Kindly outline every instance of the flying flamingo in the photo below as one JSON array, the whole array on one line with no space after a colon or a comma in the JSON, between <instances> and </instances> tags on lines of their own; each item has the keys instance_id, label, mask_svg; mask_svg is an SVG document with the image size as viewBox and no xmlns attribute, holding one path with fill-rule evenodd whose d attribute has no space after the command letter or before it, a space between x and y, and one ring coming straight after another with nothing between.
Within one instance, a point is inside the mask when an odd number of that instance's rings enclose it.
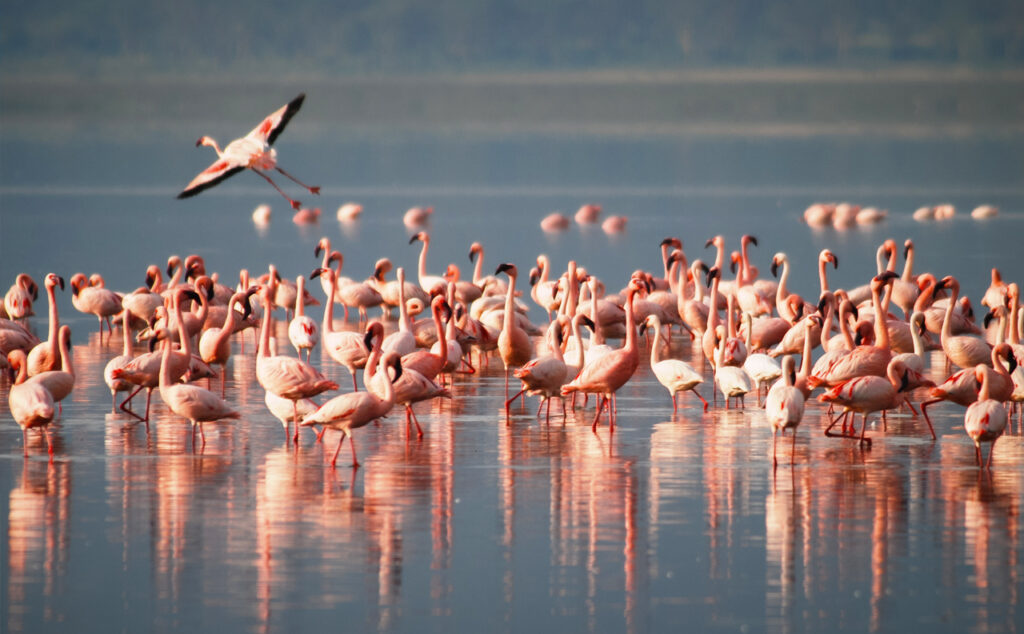
<instances>
[{"instance_id":1,"label":"flying flamingo","mask_svg":"<svg viewBox=\"0 0 1024 634\"><path fill-rule=\"evenodd\" d=\"M1008 416L1003 402L991 398L989 385L993 370L984 365L977 365L974 371L975 378L981 385L978 395L978 400L970 405L965 413L964 424L965 431L975 444L977 465L982 466L980 442L991 442L990 452L984 468L990 468L995 441L1003 434L1007 424Z\"/></svg>"},{"instance_id":2,"label":"flying flamingo","mask_svg":"<svg viewBox=\"0 0 1024 634\"><path fill-rule=\"evenodd\" d=\"M167 329L161 329L156 336L157 341L163 341L159 379L158 385L161 398L174 413L188 419L192 427L192 446L195 442L195 430L198 425L203 446L205 444L205 436L202 424L228 418L235 419L241 418L239 412L235 411L221 398L209 390L195 385L173 383L171 355L171 343Z\"/></svg>"},{"instance_id":3,"label":"flying flamingo","mask_svg":"<svg viewBox=\"0 0 1024 634\"><path fill-rule=\"evenodd\" d=\"M598 420L604 407L609 406L610 430L614 432L615 408L611 401L616 393L633 375L639 364L636 327L633 309L633 300L639 288L631 284L627 290L625 315L626 323L626 334L623 346L613 350L597 359L587 362L574 380L563 386L561 392L563 396L575 392L593 393L601 395L591 430L596 431Z\"/></svg>"},{"instance_id":4,"label":"flying flamingo","mask_svg":"<svg viewBox=\"0 0 1024 634\"><path fill-rule=\"evenodd\" d=\"M792 355L785 355L782 362L782 378L772 385L765 400L764 406L768 420L772 426L773 440L773 466L777 466L776 449L776 433L780 431L785 434L786 429L792 429L791 465L793 464L795 452L796 429L802 419L805 403L805 398L803 394L795 385L794 361Z\"/></svg>"},{"instance_id":5,"label":"flying flamingo","mask_svg":"<svg viewBox=\"0 0 1024 634\"><path fill-rule=\"evenodd\" d=\"M64 289L64 280L58 275L51 273L46 276L44 283L48 297L49 313L48 339L34 346L28 354L27 359L27 367L28 375L32 376L44 371L57 369L61 365L58 339L59 321L58 309L55 294L55 288L59 285L62 290Z\"/></svg>"},{"instance_id":6,"label":"flying flamingo","mask_svg":"<svg viewBox=\"0 0 1024 634\"><path fill-rule=\"evenodd\" d=\"M48 427L56 413L53 397L41 382L28 379L26 358L23 350L13 350L8 357L11 367L17 370L17 375L13 385L9 388L9 407L12 416L21 428L23 437L24 455L28 457L27 431L30 428L41 428L46 438L49 455L52 461L53 449Z\"/></svg>"},{"instance_id":7,"label":"flying flamingo","mask_svg":"<svg viewBox=\"0 0 1024 634\"><path fill-rule=\"evenodd\" d=\"M302 426L320 425L324 428L334 429L340 432L339 442L331 460L332 469L336 464L337 456L346 437L351 435L352 430L362 427L388 413L393 407L395 395L394 384L403 375L399 355L389 352L381 361L387 380L385 384L383 396L378 396L369 390L344 394L333 398L324 403L317 411L305 417L301 422ZM350 443L354 468L359 467L353 437ZM377 347L368 362L376 365L380 353ZM394 376L387 376L387 368L394 369Z\"/></svg>"},{"instance_id":8,"label":"flying flamingo","mask_svg":"<svg viewBox=\"0 0 1024 634\"><path fill-rule=\"evenodd\" d=\"M678 404L676 396L680 392L691 391L703 402L703 410L707 412L708 406L706 401L697 390L697 386L703 383L703 376L687 363L681 360L669 358L663 359L661 355L662 342L661 321L657 315L651 315L646 318L645 326L654 328L654 338L651 349L650 362L651 368L658 381L669 391L673 404L673 417L677 415Z\"/></svg>"},{"instance_id":9,"label":"flying flamingo","mask_svg":"<svg viewBox=\"0 0 1024 634\"><path fill-rule=\"evenodd\" d=\"M304 93L300 95L267 117L255 128L245 136L231 142L222 150L214 139L208 136L203 136L196 142L196 146L212 146L218 155L218 160L194 178L176 198L182 199L194 196L204 190L214 186L234 174L248 168L270 183L297 211L302 204L286 195L263 170L274 169L314 194L320 194L320 188L306 185L278 166L276 150L271 147L292 117L298 112L305 98Z\"/></svg>"}]
</instances>

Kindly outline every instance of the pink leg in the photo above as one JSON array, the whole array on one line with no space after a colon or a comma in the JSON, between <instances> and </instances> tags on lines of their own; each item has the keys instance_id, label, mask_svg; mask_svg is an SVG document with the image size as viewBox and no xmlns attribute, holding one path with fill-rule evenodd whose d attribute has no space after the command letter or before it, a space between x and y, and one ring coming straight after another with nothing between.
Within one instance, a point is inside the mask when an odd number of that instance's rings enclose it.
<instances>
[{"instance_id":1,"label":"pink leg","mask_svg":"<svg viewBox=\"0 0 1024 634\"><path fill-rule=\"evenodd\" d=\"M604 395L601 395L598 400L597 407L597 411L594 419L592 425L592 431L596 432L598 422L603 408L608 398Z\"/></svg>"},{"instance_id":2,"label":"pink leg","mask_svg":"<svg viewBox=\"0 0 1024 634\"><path fill-rule=\"evenodd\" d=\"M335 451L332 457L331 464L332 468L335 467L338 454L344 441L346 437L346 432L341 431L339 441Z\"/></svg>"},{"instance_id":3,"label":"pink leg","mask_svg":"<svg viewBox=\"0 0 1024 634\"><path fill-rule=\"evenodd\" d=\"M703 405L703 412L707 412L709 405L705 399L698 392L695 387L690 390L702 401Z\"/></svg>"},{"instance_id":4,"label":"pink leg","mask_svg":"<svg viewBox=\"0 0 1024 634\"><path fill-rule=\"evenodd\" d=\"M356 450L354 444L354 436L350 441L350 447L352 455L353 464L353 468L359 468L360 464L357 459L356 454Z\"/></svg>"},{"instance_id":5,"label":"pink leg","mask_svg":"<svg viewBox=\"0 0 1024 634\"><path fill-rule=\"evenodd\" d=\"M24 452L23 453L24 457L28 458L27 439L27 428L22 427L23 443L23 448Z\"/></svg>"},{"instance_id":6,"label":"pink leg","mask_svg":"<svg viewBox=\"0 0 1024 634\"><path fill-rule=\"evenodd\" d=\"M301 207L301 203L298 201L291 198L282 190L276 184L269 176L254 168L250 168L254 172L263 178L275 188L285 199L289 201L292 207L297 210Z\"/></svg>"},{"instance_id":7,"label":"pink leg","mask_svg":"<svg viewBox=\"0 0 1024 634\"><path fill-rule=\"evenodd\" d=\"M296 178L278 166L274 166L276 170L290 179L294 182L302 186L308 190L313 194L319 195L320 191L320 186L315 186L311 187L300 181Z\"/></svg>"},{"instance_id":8,"label":"pink leg","mask_svg":"<svg viewBox=\"0 0 1024 634\"><path fill-rule=\"evenodd\" d=\"M985 466L986 470L990 469L993 455L994 451L994 446L998 437L990 443L990 452Z\"/></svg>"}]
</instances>

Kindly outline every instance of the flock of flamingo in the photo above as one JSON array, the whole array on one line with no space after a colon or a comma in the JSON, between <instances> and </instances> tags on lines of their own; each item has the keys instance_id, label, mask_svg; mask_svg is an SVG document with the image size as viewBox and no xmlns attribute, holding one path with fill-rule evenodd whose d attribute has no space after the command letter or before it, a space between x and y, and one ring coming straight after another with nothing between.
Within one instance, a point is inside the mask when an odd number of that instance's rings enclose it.
<instances>
[{"instance_id":1,"label":"flock of flamingo","mask_svg":"<svg viewBox=\"0 0 1024 634\"><path fill-rule=\"evenodd\" d=\"M75 309L97 317L101 334L116 345L112 324L120 325L122 350L108 362L103 375L112 395L112 408L149 425L150 399L155 390L169 409L192 424L192 444L205 441L204 423L240 418L225 391L225 368L247 329L257 333L255 378L265 391L267 408L283 422L288 441L298 443L300 427L318 427L318 442L328 428L340 432L330 465L354 430L382 418L397 405L404 408L407 431L423 435L413 404L451 396L451 383L497 356L505 370L505 412L523 395L539 396L537 415L550 425L552 401L560 401L564 425L566 410L586 406L587 395L595 395L594 432L604 414L613 433L617 417L616 393L633 378L641 362L641 335L646 332L651 372L670 394L675 417L681 393L692 392L708 410L704 372L679 358L687 341L706 359L716 405L719 391L727 409L753 391L773 431L773 465L776 432L795 434L813 390L835 413L823 433L869 446L869 416L907 406L936 438L927 408L945 400L967 407L963 426L975 445L978 465L988 469L993 457L982 460L981 443L995 444L1011 420L1009 408L1024 401L1024 376L1018 284L1004 282L996 270L981 303L988 309L984 329L975 323L972 307L955 278L913 272L914 244L904 242L905 266L897 273L900 248L888 239L877 250L878 273L863 287L836 290L828 284L828 267L838 268L838 259L826 248L817 260L820 287L811 302L787 288L791 262L783 252L772 257L770 278L760 275L748 256L757 239L746 235L731 256L721 235L706 241L716 251L712 267L687 257L677 237L661 241L662 271L636 270L618 294L574 261L557 273L543 254L530 271L528 296L547 316L545 324L531 323L517 265L503 262L490 277L483 274L483 245L471 245L472 279L462 279L454 263L440 275L428 273L429 231L419 231L409 241L421 243L417 280L410 280L385 257L375 263L373 276L361 281L340 276L344 257L323 237L313 249L318 264L309 275L285 280L272 264L258 277L243 269L234 288L221 284L199 255L169 258L165 271L153 264L144 272L145 285L127 294L107 289L101 275L74 274L68 283ZM50 272L43 282L49 313L47 337L41 341L28 326L41 289L28 274L20 274L5 295L0 330L0 350L10 370L9 411L21 428L28 456L27 430L42 430L53 458L48 428L76 383L68 326L60 323L56 293L66 289L64 278ZM311 363L311 352L318 344L327 358L351 372L352 389L318 404L313 399L340 389ZM927 353L941 348L948 366L961 368L938 386L925 377ZM284 310L293 357L279 351L273 321L278 310ZM319 323L305 313L307 306L319 303L305 284L318 279L326 300ZM337 328L335 306L344 311L345 328ZM137 341L148 342L149 352L136 352ZM353 466L358 466L354 442L350 442ZM372 309L381 309L382 319L370 319ZM735 276L725 281L727 260ZM145 406L134 400L145 389ZM852 416L862 414L859 431Z\"/></svg>"},{"instance_id":2,"label":"flock of flamingo","mask_svg":"<svg viewBox=\"0 0 1024 634\"><path fill-rule=\"evenodd\" d=\"M391 260L378 260L371 278L361 281L341 276L343 256L323 237L313 251L322 260L308 278L319 281L326 297L321 324L305 314L305 306L317 303L301 275L292 284L272 266L257 278L242 269L235 289L221 284L199 255L169 258L165 283L160 266L148 266L145 285L127 294L107 289L102 276L77 273L69 279L75 309L96 316L112 336L112 321L122 326L122 354L111 359L103 372L115 408L148 424L153 390L173 413L188 420L205 444L203 424L241 417L226 399L225 369L232 355L232 340L248 329L258 330L255 371L269 410L283 422L288 441L298 443L300 427L319 427L317 442L328 428L341 432L330 462L333 468L346 437L401 405L420 437L424 434L413 410L414 403L451 396L451 381L497 354L505 370L505 411L522 395L538 395L549 424L552 399L561 400L563 414L593 393L597 400L593 431L605 411L612 432L617 418L616 393L634 377L641 360L640 331L653 331L650 354L651 372L669 392L675 416L680 392L694 392L707 412L708 402L698 391L706 376L671 352L672 334L692 340L705 359L727 408L754 390L773 430L773 465L777 432L795 434L813 389L823 389L817 399L838 410L824 434L868 444L868 416L906 406L914 412L914 390L928 391L919 411L936 438L926 407L945 400L967 407L963 426L975 445L978 465L991 466L992 448L983 463L980 443L994 444L1008 426L1010 401L1020 408L1024 390L1018 285L1004 283L996 270L982 302L993 325L980 330L955 278L913 273L913 242L905 241L903 274L896 273L899 250L892 239L878 247L876 277L856 289L830 289L826 269L839 261L827 248L819 257L820 290L813 303L788 289L789 259L778 252L771 262L772 279L760 275L748 256L755 237L745 235L728 260L736 279L726 280L726 240L718 235L705 243L717 250L713 266L688 259L678 237L661 241L662 271L635 270L620 293L609 293L606 284L573 261L558 275L543 254L530 272L530 297L547 315L547 325L532 324L520 295L518 266L503 262L491 276L483 276L483 245L472 244L473 280L462 280L455 264L440 275L427 274L428 231L418 231L409 242L422 242L417 282L407 281L402 267L390 281ZM55 293L66 280L52 272L43 280L49 307L48 337L42 342L27 325L40 288L28 274L20 274L5 295L0 330L1 363L11 369L9 412L21 428L27 457L29 428L42 430L53 455L48 428L76 383L68 326L60 324ZM314 194L320 193L280 168L272 145L306 98L301 94L223 149L207 135L196 144L213 147L219 158L187 185L178 198L188 198L248 168L266 180L301 214L301 204L284 193L264 171L274 169ZM311 399L340 388L309 361L316 345L352 375L352 390L318 404ZM939 348L958 370L938 387L924 376L926 350ZM814 213L873 223L885 215L848 206L816 205ZM281 354L272 335L274 309L286 310L288 338L297 356ZM359 313L357 329L335 329L334 304ZM407 227L423 227L434 209L415 207L403 217ZM398 310L397 329L368 318L368 309ZM601 207L589 203L575 214L578 224L596 223ZM570 221L559 213L542 221L544 230L563 230ZM616 215L603 222L606 233L622 231L627 219ZM358 218L362 206L348 204L339 209L339 219ZM150 344L150 351L135 355L131 333ZM252 216L257 223L269 219L269 208L261 205ZM208 389L220 366L220 394ZM145 388L146 406L131 404ZM363 390L358 389L357 371L363 369ZM522 385L510 398L512 378ZM854 414L863 415L858 434ZM353 467L359 463L351 440ZM814 349L824 351L812 365ZM430 318L414 320L424 310Z\"/></svg>"}]
</instances>

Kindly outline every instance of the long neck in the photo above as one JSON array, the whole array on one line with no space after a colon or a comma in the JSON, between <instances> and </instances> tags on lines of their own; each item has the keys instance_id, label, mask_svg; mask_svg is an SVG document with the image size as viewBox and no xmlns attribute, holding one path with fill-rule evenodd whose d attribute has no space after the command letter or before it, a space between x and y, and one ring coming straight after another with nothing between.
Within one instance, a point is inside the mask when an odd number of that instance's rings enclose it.
<instances>
[{"instance_id":1,"label":"long neck","mask_svg":"<svg viewBox=\"0 0 1024 634\"><path fill-rule=\"evenodd\" d=\"M807 331L807 333L805 333L802 352L800 372L800 376L805 377L809 377L812 369L811 357L812 355L812 338ZM824 327L823 329L821 342L826 342ZM830 319L832 315L828 314L828 319Z\"/></svg>"},{"instance_id":2,"label":"long neck","mask_svg":"<svg viewBox=\"0 0 1024 634\"><path fill-rule=\"evenodd\" d=\"M674 260L669 266L666 271L665 278L669 285L669 291L678 296L679 292L679 287L677 281L677 272L681 268L678 260Z\"/></svg>"},{"instance_id":3,"label":"long neck","mask_svg":"<svg viewBox=\"0 0 1024 634\"><path fill-rule=\"evenodd\" d=\"M850 331L849 326L850 308L848 303L844 302L839 311L839 326L840 332L843 337L848 351L854 349L855 345L854 339Z\"/></svg>"},{"instance_id":4,"label":"long neck","mask_svg":"<svg viewBox=\"0 0 1024 634\"><path fill-rule=\"evenodd\" d=\"M52 358L56 358L59 350L58 334L59 326L59 318L54 286L48 285L47 289L48 299L49 318L48 341Z\"/></svg>"},{"instance_id":5,"label":"long neck","mask_svg":"<svg viewBox=\"0 0 1024 634\"><path fill-rule=\"evenodd\" d=\"M237 300L234 295L229 302L228 308L224 322L220 330L216 335L214 342L214 347L219 348L228 340L233 333L237 320L237 315L234 306Z\"/></svg>"},{"instance_id":6,"label":"long neck","mask_svg":"<svg viewBox=\"0 0 1024 634\"><path fill-rule=\"evenodd\" d=\"M504 310L504 321L503 326L505 330L511 332L514 325L514 293L517 275L512 275L510 270L508 289L507 289Z\"/></svg>"},{"instance_id":7,"label":"long neck","mask_svg":"<svg viewBox=\"0 0 1024 634\"><path fill-rule=\"evenodd\" d=\"M270 356L269 339L270 341L270 330L272 319L272 305L269 299L269 293L263 297L264 308L263 321L261 325L260 338L257 354L258 359ZM332 301L329 305L334 303Z\"/></svg>"},{"instance_id":8,"label":"long neck","mask_svg":"<svg viewBox=\"0 0 1024 634\"><path fill-rule=\"evenodd\" d=\"M62 370L63 371L73 376L75 375L69 347L70 330L67 330L59 337L60 341L61 362Z\"/></svg>"},{"instance_id":9,"label":"long neck","mask_svg":"<svg viewBox=\"0 0 1024 634\"><path fill-rule=\"evenodd\" d=\"M446 361L447 349L447 338L445 325L442 321L440 311L440 306L434 306L432 312L436 330L438 337L439 350L442 361ZM505 327L508 328L511 322L505 321ZM506 306L506 319L508 314L508 309ZM510 296L511 294L511 283L509 292Z\"/></svg>"},{"instance_id":10,"label":"long neck","mask_svg":"<svg viewBox=\"0 0 1024 634\"><path fill-rule=\"evenodd\" d=\"M709 304L710 308L708 313L708 317L706 330L714 333L715 329L719 324L719 318L717 310L718 298L718 289L719 281L717 275L712 281L711 291L709 297Z\"/></svg>"},{"instance_id":11,"label":"long neck","mask_svg":"<svg viewBox=\"0 0 1024 634\"><path fill-rule=\"evenodd\" d=\"M662 343L661 325L658 321L654 321L654 338L651 350L650 361L652 366L660 362L661 360L661 356L660 352Z\"/></svg>"},{"instance_id":12,"label":"long neck","mask_svg":"<svg viewBox=\"0 0 1024 634\"><path fill-rule=\"evenodd\" d=\"M191 356L192 350L190 338L185 327L180 301L175 297L174 307L175 315L177 322L179 332L179 336L181 344L181 352L187 356L187 358Z\"/></svg>"},{"instance_id":13,"label":"long neck","mask_svg":"<svg viewBox=\"0 0 1024 634\"><path fill-rule=\"evenodd\" d=\"M132 348L131 343L130 320L130 312L126 307L122 312L123 349L123 356L130 357Z\"/></svg>"},{"instance_id":14,"label":"long neck","mask_svg":"<svg viewBox=\"0 0 1024 634\"><path fill-rule=\"evenodd\" d=\"M989 383L990 373L986 366L977 366L982 368L982 379L981 386L978 392L978 402L984 401L990 398L990 393Z\"/></svg>"},{"instance_id":15,"label":"long neck","mask_svg":"<svg viewBox=\"0 0 1024 634\"><path fill-rule=\"evenodd\" d=\"M920 330L923 325L924 316L919 313L915 313L911 320L910 327L914 350L914 354L924 359L925 350L923 341L921 337ZM916 315L920 315L920 317L916 317Z\"/></svg>"},{"instance_id":16,"label":"long neck","mask_svg":"<svg viewBox=\"0 0 1024 634\"><path fill-rule=\"evenodd\" d=\"M426 259L429 246L429 239L422 239L422 247L418 263L418 276L422 287L424 279L426 276Z\"/></svg>"},{"instance_id":17,"label":"long neck","mask_svg":"<svg viewBox=\"0 0 1024 634\"><path fill-rule=\"evenodd\" d=\"M951 295L944 316L940 339L943 342L952 337L952 315L959 296L959 285L955 280L950 284Z\"/></svg>"},{"instance_id":18,"label":"long neck","mask_svg":"<svg viewBox=\"0 0 1024 634\"><path fill-rule=\"evenodd\" d=\"M575 262L571 261L568 266L568 298L566 306L566 314L570 317L575 316L579 301L579 285L577 279L577 270Z\"/></svg>"},{"instance_id":19,"label":"long neck","mask_svg":"<svg viewBox=\"0 0 1024 634\"><path fill-rule=\"evenodd\" d=\"M330 268L330 256L331 252L330 245L329 241L323 244L324 247L322 260L321 267L326 269Z\"/></svg>"},{"instance_id":20,"label":"long neck","mask_svg":"<svg viewBox=\"0 0 1024 634\"><path fill-rule=\"evenodd\" d=\"M788 258L784 258L782 261L782 272L779 279L776 296L776 302L777 308L782 305L785 300L789 295L787 286L789 274L789 267Z\"/></svg>"},{"instance_id":21,"label":"long neck","mask_svg":"<svg viewBox=\"0 0 1024 634\"><path fill-rule=\"evenodd\" d=\"M304 304L303 299L305 284L305 277L299 276L296 283L297 289L296 301L294 315L296 318L304 316Z\"/></svg>"},{"instance_id":22,"label":"long neck","mask_svg":"<svg viewBox=\"0 0 1024 634\"><path fill-rule=\"evenodd\" d=\"M601 330L600 312L597 305L596 282L593 278L588 287L590 291L591 298L591 319L594 324L592 337L591 338L592 343L600 345L604 343L604 337Z\"/></svg>"},{"instance_id":23,"label":"long neck","mask_svg":"<svg viewBox=\"0 0 1024 634\"><path fill-rule=\"evenodd\" d=\"M1008 352L1009 352L1007 344L1000 342L991 349L991 359L993 367L996 373L1006 376L1010 375L1003 361L1003 355Z\"/></svg>"},{"instance_id":24,"label":"long neck","mask_svg":"<svg viewBox=\"0 0 1024 634\"><path fill-rule=\"evenodd\" d=\"M403 332L411 331L412 328L406 303L404 270L400 270L398 274L399 321L399 330Z\"/></svg>"},{"instance_id":25,"label":"long neck","mask_svg":"<svg viewBox=\"0 0 1024 634\"><path fill-rule=\"evenodd\" d=\"M474 264L473 281L474 284L479 285L482 281L483 276L482 271L484 253L482 247L478 253ZM424 251L425 253L425 246Z\"/></svg>"},{"instance_id":26,"label":"long neck","mask_svg":"<svg viewBox=\"0 0 1024 634\"><path fill-rule=\"evenodd\" d=\"M626 322L626 336L623 349L631 355L637 354L637 335L633 307L635 295L635 290L631 289L627 294L625 322Z\"/></svg>"},{"instance_id":27,"label":"long neck","mask_svg":"<svg viewBox=\"0 0 1024 634\"><path fill-rule=\"evenodd\" d=\"M329 286L330 288L328 301L325 303L321 330L326 334L333 332L333 307L335 302L335 298L337 290L337 278L334 272L328 268L325 274L329 276Z\"/></svg>"},{"instance_id":28,"label":"long neck","mask_svg":"<svg viewBox=\"0 0 1024 634\"><path fill-rule=\"evenodd\" d=\"M883 310L880 294L880 290L877 285L873 285L872 290L872 301L875 313L875 320L874 324L875 332L875 346L882 349L889 349L889 339L886 316Z\"/></svg>"},{"instance_id":29,"label":"long neck","mask_svg":"<svg viewBox=\"0 0 1024 634\"><path fill-rule=\"evenodd\" d=\"M752 282L752 274L750 264L749 265L748 248L749 242L745 240L741 242L741 265L740 269L742 272L743 283L748 284Z\"/></svg>"},{"instance_id":30,"label":"long neck","mask_svg":"<svg viewBox=\"0 0 1024 634\"><path fill-rule=\"evenodd\" d=\"M933 302L936 283L934 280L929 280L919 294L913 306L913 312L922 312L931 306Z\"/></svg>"},{"instance_id":31,"label":"long neck","mask_svg":"<svg viewBox=\"0 0 1024 634\"><path fill-rule=\"evenodd\" d=\"M827 277L827 269L828 261L824 258L819 258L819 270L820 292L822 294L830 290Z\"/></svg>"},{"instance_id":32,"label":"long neck","mask_svg":"<svg viewBox=\"0 0 1024 634\"><path fill-rule=\"evenodd\" d=\"M1019 301L1018 297L1015 293L1011 298L1010 315L1008 326L1008 342L1014 345L1018 345L1020 341L1019 324L1018 320L1019 308Z\"/></svg>"},{"instance_id":33,"label":"long neck","mask_svg":"<svg viewBox=\"0 0 1024 634\"><path fill-rule=\"evenodd\" d=\"M911 282L913 278L914 255L915 251L914 247L910 245L907 250L905 265L901 278L905 282Z\"/></svg>"},{"instance_id":34,"label":"long neck","mask_svg":"<svg viewBox=\"0 0 1024 634\"><path fill-rule=\"evenodd\" d=\"M579 326L579 321L584 316L580 315L577 315L571 318L571 322L572 334L576 341L577 347L577 362L576 367L582 369L585 361L585 354L582 336Z\"/></svg>"},{"instance_id":35,"label":"long neck","mask_svg":"<svg viewBox=\"0 0 1024 634\"><path fill-rule=\"evenodd\" d=\"M163 345L159 376L159 386L161 390L171 385L173 381L172 380L170 369L171 340L168 338L163 341Z\"/></svg>"}]
</instances>

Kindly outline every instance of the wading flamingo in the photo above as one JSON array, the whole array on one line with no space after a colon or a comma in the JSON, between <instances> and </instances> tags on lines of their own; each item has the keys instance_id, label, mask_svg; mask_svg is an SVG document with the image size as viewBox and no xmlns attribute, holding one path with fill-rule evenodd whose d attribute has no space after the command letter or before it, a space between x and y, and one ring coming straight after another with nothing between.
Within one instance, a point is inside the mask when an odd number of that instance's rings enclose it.
<instances>
[{"instance_id":1,"label":"wading flamingo","mask_svg":"<svg viewBox=\"0 0 1024 634\"><path fill-rule=\"evenodd\" d=\"M995 441L1003 434L1007 424L1008 416L1004 403L990 397L989 382L994 370L984 365L977 365L974 371L975 378L981 385L978 395L978 400L970 405L965 413L964 424L965 431L975 444L977 465L982 466L980 442L991 442L989 456L984 465L985 470L990 468Z\"/></svg>"},{"instance_id":2,"label":"wading flamingo","mask_svg":"<svg viewBox=\"0 0 1024 634\"><path fill-rule=\"evenodd\" d=\"M804 395L795 385L795 365L792 355L785 355L782 362L782 378L772 385L765 400L765 409L768 420L772 426L773 442L773 466L777 466L776 449L776 433L780 431L785 434L786 429L792 429L791 454L791 465L794 461L795 449L796 429L802 419L805 403Z\"/></svg>"}]
</instances>

